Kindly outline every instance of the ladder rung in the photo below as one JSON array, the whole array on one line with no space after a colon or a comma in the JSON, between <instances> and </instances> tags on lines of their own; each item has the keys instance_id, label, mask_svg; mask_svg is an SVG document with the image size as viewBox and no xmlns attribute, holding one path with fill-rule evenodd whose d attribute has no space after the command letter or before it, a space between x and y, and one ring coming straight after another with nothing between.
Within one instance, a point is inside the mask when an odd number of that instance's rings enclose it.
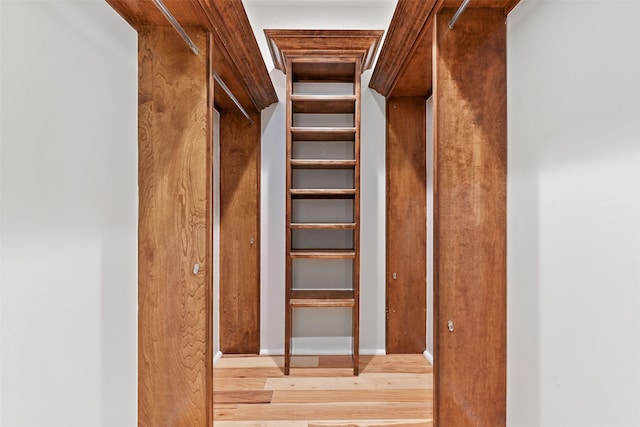
<instances>
[{"instance_id":1,"label":"ladder rung","mask_svg":"<svg viewBox=\"0 0 640 427\"><path fill-rule=\"evenodd\" d=\"M311 259L351 259L355 258L355 250L292 250L290 253L290 257L293 259L300 259L304 258Z\"/></svg>"},{"instance_id":2,"label":"ladder rung","mask_svg":"<svg viewBox=\"0 0 640 427\"><path fill-rule=\"evenodd\" d=\"M293 307L352 307L355 305L354 290L292 290L290 294L290 305Z\"/></svg>"}]
</instances>

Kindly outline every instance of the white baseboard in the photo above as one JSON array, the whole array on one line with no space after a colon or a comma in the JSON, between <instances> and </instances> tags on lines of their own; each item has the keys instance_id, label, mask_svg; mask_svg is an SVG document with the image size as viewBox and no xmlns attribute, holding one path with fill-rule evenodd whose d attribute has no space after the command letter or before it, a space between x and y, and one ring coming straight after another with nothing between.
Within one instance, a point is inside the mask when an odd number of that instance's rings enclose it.
<instances>
[{"instance_id":1,"label":"white baseboard","mask_svg":"<svg viewBox=\"0 0 640 427\"><path fill-rule=\"evenodd\" d=\"M386 350L384 349L361 349L360 352L361 355L382 356L386 355Z\"/></svg>"},{"instance_id":2,"label":"white baseboard","mask_svg":"<svg viewBox=\"0 0 640 427\"><path fill-rule=\"evenodd\" d=\"M215 367L215 365L219 359L223 356L223 353L220 351L218 351L215 355L213 360L213 364Z\"/></svg>"},{"instance_id":3,"label":"white baseboard","mask_svg":"<svg viewBox=\"0 0 640 427\"><path fill-rule=\"evenodd\" d=\"M433 360L434 362L433 355L427 350L426 349L423 353L424 356L431 365L433 366Z\"/></svg>"}]
</instances>

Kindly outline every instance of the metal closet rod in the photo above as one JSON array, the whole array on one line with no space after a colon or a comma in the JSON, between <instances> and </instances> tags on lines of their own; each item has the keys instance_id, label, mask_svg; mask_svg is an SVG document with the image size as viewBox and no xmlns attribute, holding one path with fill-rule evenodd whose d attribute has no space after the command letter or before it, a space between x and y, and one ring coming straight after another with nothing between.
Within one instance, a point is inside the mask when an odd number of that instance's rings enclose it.
<instances>
[{"instance_id":1,"label":"metal closet rod","mask_svg":"<svg viewBox=\"0 0 640 427\"><path fill-rule=\"evenodd\" d=\"M214 79L226 93L230 98L243 115L249 120L252 125L254 124L254 121L234 95L217 73L214 70Z\"/></svg>"},{"instance_id":2,"label":"metal closet rod","mask_svg":"<svg viewBox=\"0 0 640 427\"><path fill-rule=\"evenodd\" d=\"M161 0L152 0L156 6L163 14L172 26L174 28L196 56L199 55L199 49L192 40L181 25ZM236 106L251 123L253 126L254 122L250 116L217 73L214 72L214 79L227 94Z\"/></svg>"},{"instance_id":3,"label":"metal closet rod","mask_svg":"<svg viewBox=\"0 0 640 427\"><path fill-rule=\"evenodd\" d=\"M448 24L449 29L453 29L456 23L470 2L472 0L464 0Z\"/></svg>"},{"instance_id":4,"label":"metal closet rod","mask_svg":"<svg viewBox=\"0 0 640 427\"><path fill-rule=\"evenodd\" d=\"M156 6L163 14L172 26L179 34L181 37L187 44L195 56L199 55L199 49L188 35L180 24L172 14L167 8L161 0L153 0L153 2Z\"/></svg>"}]
</instances>

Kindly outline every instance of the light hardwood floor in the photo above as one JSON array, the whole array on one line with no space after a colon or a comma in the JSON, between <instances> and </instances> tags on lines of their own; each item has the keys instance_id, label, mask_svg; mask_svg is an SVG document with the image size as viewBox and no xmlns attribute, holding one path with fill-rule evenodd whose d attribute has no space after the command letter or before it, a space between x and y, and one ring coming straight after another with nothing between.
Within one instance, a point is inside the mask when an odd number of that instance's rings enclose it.
<instances>
[{"instance_id":1,"label":"light hardwood floor","mask_svg":"<svg viewBox=\"0 0 640 427\"><path fill-rule=\"evenodd\" d=\"M432 368L422 355L360 356L360 376L353 376L350 356L299 356L293 358L290 377L283 374L283 357L225 355L217 363L214 369L214 422L216 427L246 427L250 426L287 427L341 427L392 426L431 427L433 391L432 380Z\"/></svg>"}]
</instances>

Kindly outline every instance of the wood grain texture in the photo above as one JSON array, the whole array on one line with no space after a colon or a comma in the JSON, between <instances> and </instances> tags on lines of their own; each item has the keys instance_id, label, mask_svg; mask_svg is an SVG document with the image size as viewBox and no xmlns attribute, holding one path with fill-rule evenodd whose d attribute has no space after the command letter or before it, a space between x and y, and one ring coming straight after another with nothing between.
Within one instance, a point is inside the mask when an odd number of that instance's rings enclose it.
<instances>
[{"instance_id":1,"label":"wood grain texture","mask_svg":"<svg viewBox=\"0 0 640 427\"><path fill-rule=\"evenodd\" d=\"M426 33L425 28L429 18L433 19L432 14L436 3L440 3L444 0L426 0L422 1L408 0L398 0L394 14L369 83L369 87L386 97L390 94L402 70L406 68L406 64L417 48L421 39Z\"/></svg>"},{"instance_id":2,"label":"wood grain texture","mask_svg":"<svg viewBox=\"0 0 640 427\"><path fill-rule=\"evenodd\" d=\"M501 9L504 11L510 11L521 0L474 0L469 3L469 8L490 8ZM463 0L445 0L443 7L449 8L453 8L457 9L461 5Z\"/></svg>"},{"instance_id":3,"label":"wood grain texture","mask_svg":"<svg viewBox=\"0 0 640 427\"><path fill-rule=\"evenodd\" d=\"M164 4L182 26L206 29L213 34L219 47L215 56L215 68L246 109L250 109L244 99L250 100L255 110L260 111L278 100L277 96L258 46L241 0L163 0ZM151 0L105 0L108 4L139 32L144 25L159 26L169 26L168 21ZM189 50L174 31L174 36L181 41L183 49Z\"/></svg>"},{"instance_id":4,"label":"wood grain texture","mask_svg":"<svg viewBox=\"0 0 640 427\"><path fill-rule=\"evenodd\" d=\"M169 24L166 18L154 4L151 0L106 0L106 2L134 28L139 32L143 26L168 26ZM167 8L181 25L185 27L193 27L208 28L208 21L206 16L202 14L200 8L196 2L187 0L162 0Z\"/></svg>"},{"instance_id":5,"label":"wood grain texture","mask_svg":"<svg viewBox=\"0 0 640 427\"><path fill-rule=\"evenodd\" d=\"M233 94L237 101L242 105L245 110L250 111L256 110L255 106L249 94L245 89L243 85L243 81L238 78L238 74L240 73L233 63L230 54L224 46L222 46L219 37L216 37L215 42L218 47L214 52L213 56L214 68L219 77ZM215 101L216 109L221 113L229 111L236 111L238 108L223 88L219 86L218 82L215 82Z\"/></svg>"},{"instance_id":6,"label":"wood grain texture","mask_svg":"<svg viewBox=\"0 0 640 427\"><path fill-rule=\"evenodd\" d=\"M425 358L421 355L362 356L363 369L375 368L376 373L368 374L363 371L359 377L353 377L351 369L343 366L351 364L350 356L299 356L292 360L301 367L292 368L289 376L284 375L281 357L234 357L228 358L225 354L214 369L216 380L216 395L223 396L224 403L215 402L215 426L288 426L292 425L315 426L427 426L432 425L432 379L429 366ZM223 392L217 388L219 382L226 388ZM235 390L230 388L234 378L236 382ZM255 388L262 383L262 389ZM404 368L407 372L398 372ZM271 399L266 403L270 393Z\"/></svg>"},{"instance_id":7,"label":"wood grain texture","mask_svg":"<svg viewBox=\"0 0 640 427\"><path fill-rule=\"evenodd\" d=\"M269 29L264 31L275 67L285 73L290 73L286 66L288 57L295 56L304 56L311 57L315 55L324 54L330 56L343 52L354 58L358 58L362 66L361 72L370 68L376 53L384 31L380 30L292 30Z\"/></svg>"},{"instance_id":8,"label":"wood grain texture","mask_svg":"<svg viewBox=\"0 0 640 427\"><path fill-rule=\"evenodd\" d=\"M285 275L285 352L284 374L289 375L290 369L293 308L324 307L351 307L352 317L352 367L354 376L359 374L359 283L360 145L360 81L362 70L360 57L352 52L344 55L352 47L359 46L365 56L375 50L381 33L373 31L309 31L265 30L275 59L287 65L280 64L281 69L286 70L287 80L286 202ZM352 291L341 291L293 290L293 266L291 261L295 258L322 259L341 258L353 259ZM340 224L294 223L293 199L338 199L342 198L353 199L353 222ZM293 169L324 169L328 171L335 169L353 169L353 189L305 189L293 188ZM296 249L292 244L294 231L305 230L333 230L348 229L353 230L353 250ZM293 142L301 139L305 140L336 141L354 141L354 159L323 160L319 159L293 159ZM350 128L293 127L293 113L313 113L320 114L351 113L354 117L354 126ZM337 80L342 81L347 76L353 84L353 95L302 95L294 92L294 82L298 80L332 83ZM341 50L342 55L330 56L326 49ZM332 65L338 65L337 72Z\"/></svg>"},{"instance_id":9,"label":"wood grain texture","mask_svg":"<svg viewBox=\"0 0 640 427\"><path fill-rule=\"evenodd\" d=\"M356 223L291 223L289 227L293 230L297 229L320 230L351 230L355 229Z\"/></svg>"},{"instance_id":10,"label":"wood grain texture","mask_svg":"<svg viewBox=\"0 0 640 427\"><path fill-rule=\"evenodd\" d=\"M294 139L293 122L293 111L291 97L295 95L293 83L292 72L289 72L286 79L286 156L285 160L286 166L286 192L285 219L285 320L284 343L284 374L289 376L292 356L291 345L293 330L293 309L290 303L293 286L293 244L292 231L286 226L293 222L294 215L291 189L293 188L293 171L291 165L291 161L293 157L293 143ZM289 58L285 63L286 70L293 70L293 65Z\"/></svg>"},{"instance_id":11,"label":"wood grain texture","mask_svg":"<svg viewBox=\"0 0 640 427\"><path fill-rule=\"evenodd\" d=\"M498 9L469 8L452 32L447 27L455 9L443 9L436 18L436 49L434 55L434 114L435 138L434 168L435 184L434 241L435 325L436 393L435 420L437 426L476 427L497 427L505 425L506 407L506 151L507 144L506 111L506 29L503 10ZM447 321L454 321L454 332L448 332Z\"/></svg>"},{"instance_id":12,"label":"wood grain texture","mask_svg":"<svg viewBox=\"0 0 640 427\"><path fill-rule=\"evenodd\" d=\"M333 377L311 378L301 377L267 378L265 388L271 390L355 390L371 388L388 390L393 389L415 389L426 388L431 382L432 378L432 374L398 373L391 375L384 373L363 374L356 377Z\"/></svg>"},{"instance_id":13,"label":"wood grain texture","mask_svg":"<svg viewBox=\"0 0 640 427\"><path fill-rule=\"evenodd\" d=\"M340 113L344 114L349 113L353 114L355 107L355 95L292 95L291 97L293 113Z\"/></svg>"},{"instance_id":14,"label":"wood grain texture","mask_svg":"<svg viewBox=\"0 0 640 427\"><path fill-rule=\"evenodd\" d=\"M260 347L260 137L261 127L259 114L251 113L255 123L251 124L237 109L221 112L220 119L220 346L222 353L259 353Z\"/></svg>"},{"instance_id":15,"label":"wood grain texture","mask_svg":"<svg viewBox=\"0 0 640 427\"><path fill-rule=\"evenodd\" d=\"M291 127L291 136L293 141L322 141L326 142L337 141L354 141L356 129L353 127Z\"/></svg>"},{"instance_id":16,"label":"wood grain texture","mask_svg":"<svg viewBox=\"0 0 640 427\"><path fill-rule=\"evenodd\" d=\"M301 258L310 259L354 259L356 255L355 251L351 250L291 250L288 256L292 259L303 259Z\"/></svg>"},{"instance_id":17,"label":"wood grain texture","mask_svg":"<svg viewBox=\"0 0 640 427\"><path fill-rule=\"evenodd\" d=\"M229 60L237 71L235 77L244 90L250 97L256 110L260 111L278 101L277 95L265 64L250 23L241 0L196 0L210 21L210 30L215 33L221 44L229 54ZM224 82L232 80L230 75Z\"/></svg>"},{"instance_id":18,"label":"wood grain texture","mask_svg":"<svg viewBox=\"0 0 640 427\"><path fill-rule=\"evenodd\" d=\"M352 309L352 345L353 371L354 375L359 375L360 369L359 356L360 358L360 265L360 215L361 211L360 200L360 180L361 168L360 164L361 152L361 76L365 68L370 66L365 58L355 60L354 92L356 97L354 124L356 128L356 132L354 142L354 157L356 161L354 172L354 187L356 191L354 199L354 218L355 228L353 232L355 257L353 262L352 271L352 285L355 303ZM374 50L374 55L379 41L377 40Z\"/></svg>"},{"instance_id":19,"label":"wood grain texture","mask_svg":"<svg viewBox=\"0 0 640 427\"><path fill-rule=\"evenodd\" d=\"M322 160L306 159L292 159L290 164L292 168L297 169L353 169L356 165L356 160L328 160L320 159Z\"/></svg>"},{"instance_id":20,"label":"wood grain texture","mask_svg":"<svg viewBox=\"0 0 640 427\"><path fill-rule=\"evenodd\" d=\"M424 363L424 356L421 354L400 354L394 355L388 354L383 357L377 356L361 356L362 373L413 373L417 374L428 373L432 373L432 366Z\"/></svg>"},{"instance_id":21,"label":"wood grain texture","mask_svg":"<svg viewBox=\"0 0 640 427\"><path fill-rule=\"evenodd\" d=\"M266 377L247 378L225 377L218 377L214 371L214 387L215 393L222 391L236 391L240 390L249 391L253 391L264 390L267 379Z\"/></svg>"},{"instance_id":22,"label":"wood grain texture","mask_svg":"<svg viewBox=\"0 0 640 427\"><path fill-rule=\"evenodd\" d=\"M372 389L370 390L361 390L356 393L350 390L281 390L273 392L272 403L303 403L308 404L352 402L366 402L370 403L379 402L402 402L407 403L412 402L427 402L432 399L432 394L430 389L416 389L382 390Z\"/></svg>"},{"instance_id":23,"label":"wood grain texture","mask_svg":"<svg viewBox=\"0 0 640 427\"><path fill-rule=\"evenodd\" d=\"M416 42L416 49L407 60L390 92L388 96L400 97L409 96L428 98L431 94L432 90L432 62L433 40L433 22L429 21L425 26L419 38Z\"/></svg>"},{"instance_id":24,"label":"wood grain texture","mask_svg":"<svg viewBox=\"0 0 640 427\"><path fill-rule=\"evenodd\" d=\"M432 427L433 425L432 421L426 421L423 419L407 419L400 421L389 421L381 419L376 420L351 420L347 423L338 421L317 421L309 423L307 427L373 427L377 426L396 427Z\"/></svg>"},{"instance_id":25,"label":"wood grain texture","mask_svg":"<svg viewBox=\"0 0 640 427\"><path fill-rule=\"evenodd\" d=\"M354 307L354 292L351 290L292 290L290 293L290 303L292 307Z\"/></svg>"},{"instance_id":26,"label":"wood grain texture","mask_svg":"<svg viewBox=\"0 0 640 427\"><path fill-rule=\"evenodd\" d=\"M208 83L209 63L207 54L196 57L189 50L185 50L170 27L142 27L139 36L139 134L138 331L138 422L140 426L210 426L212 395L210 373L212 369L211 340L211 267L211 139L212 113ZM207 32L191 30L190 34L203 52L209 51ZM193 272L196 262L199 266L199 272Z\"/></svg>"},{"instance_id":27,"label":"wood grain texture","mask_svg":"<svg viewBox=\"0 0 640 427\"><path fill-rule=\"evenodd\" d=\"M274 405L268 404L240 405L231 413L225 417L230 420L283 420L298 419L327 420L357 418L355 419L380 419L386 417L400 419L407 418L411 419L418 418L426 418L432 409L423 403L377 403L364 403L345 405L341 403L309 404L282 404Z\"/></svg>"},{"instance_id":28,"label":"wood grain texture","mask_svg":"<svg viewBox=\"0 0 640 427\"><path fill-rule=\"evenodd\" d=\"M387 211L386 216L386 299L387 309L386 332L386 353L422 353L426 348L426 144L426 106L424 98L420 97L387 97L386 162Z\"/></svg>"},{"instance_id":29,"label":"wood grain texture","mask_svg":"<svg viewBox=\"0 0 640 427\"><path fill-rule=\"evenodd\" d=\"M348 377L353 375L351 357L349 356L349 360L340 367L323 368L317 367L313 369L300 368L293 366L290 369L291 375L298 377ZM220 378L228 377L249 378L260 376L277 378L284 377L283 369L280 367L272 367L268 368L229 368L216 371L216 375ZM295 361L294 357L291 362Z\"/></svg>"},{"instance_id":30,"label":"wood grain texture","mask_svg":"<svg viewBox=\"0 0 640 427\"><path fill-rule=\"evenodd\" d=\"M313 61L296 62L293 66L293 82L309 82L330 80L336 82L353 82L355 70L354 64L351 58L338 58L344 61L329 63L325 62L320 58Z\"/></svg>"},{"instance_id":31,"label":"wood grain texture","mask_svg":"<svg viewBox=\"0 0 640 427\"><path fill-rule=\"evenodd\" d=\"M309 424L305 421L285 421L280 420L276 421L216 421L215 426L218 427L309 427Z\"/></svg>"},{"instance_id":32,"label":"wood grain texture","mask_svg":"<svg viewBox=\"0 0 640 427\"><path fill-rule=\"evenodd\" d=\"M268 403L272 401L273 391L221 391L219 392L214 392L214 401L217 405L226 404L245 404Z\"/></svg>"},{"instance_id":33,"label":"wood grain texture","mask_svg":"<svg viewBox=\"0 0 640 427\"><path fill-rule=\"evenodd\" d=\"M303 421L287 421L283 420L271 421L216 421L216 427L375 427L379 426L390 427L433 427L432 421L428 421L417 419L407 419L400 421L391 421L383 419L373 420L374 419L360 420L355 420L351 419L347 421L333 420L315 421L311 422Z\"/></svg>"},{"instance_id":34,"label":"wood grain texture","mask_svg":"<svg viewBox=\"0 0 640 427\"><path fill-rule=\"evenodd\" d=\"M290 189L289 193L292 198L319 199L328 199L351 198L355 198L358 192L354 189L297 189Z\"/></svg>"},{"instance_id":35,"label":"wood grain texture","mask_svg":"<svg viewBox=\"0 0 640 427\"><path fill-rule=\"evenodd\" d=\"M430 59L433 37L433 22L436 14L444 7L457 9L461 4L463 0L427 0L423 1L407 0L399 0L378 59L368 86L384 96L428 96L431 91L431 69ZM470 2L468 8L491 8L502 11L504 18L521 0L475 0ZM465 14L460 17L462 23Z\"/></svg>"}]
</instances>

